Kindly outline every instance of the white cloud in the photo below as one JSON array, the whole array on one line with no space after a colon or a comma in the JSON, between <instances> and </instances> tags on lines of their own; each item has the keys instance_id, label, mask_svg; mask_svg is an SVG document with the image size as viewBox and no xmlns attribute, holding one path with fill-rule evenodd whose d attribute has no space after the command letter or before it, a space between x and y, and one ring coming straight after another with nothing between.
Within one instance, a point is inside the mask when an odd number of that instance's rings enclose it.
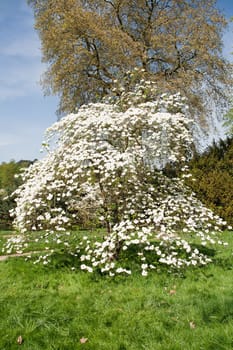
<instances>
[{"instance_id":1,"label":"white cloud","mask_svg":"<svg viewBox=\"0 0 233 350\"><path fill-rule=\"evenodd\" d=\"M0 155L1 161L5 161L9 159L14 159L18 160L23 159L32 159L40 157L40 148L43 137L43 132L38 125L33 126L31 125L28 126L22 125L21 128L19 123L10 130L6 132L0 134Z\"/></svg>"},{"instance_id":2,"label":"white cloud","mask_svg":"<svg viewBox=\"0 0 233 350\"><path fill-rule=\"evenodd\" d=\"M11 98L24 96L26 93L25 89L16 88L4 86L1 86L0 89L0 100L5 100Z\"/></svg>"},{"instance_id":3,"label":"white cloud","mask_svg":"<svg viewBox=\"0 0 233 350\"><path fill-rule=\"evenodd\" d=\"M0 148L3 147L4 147L17 144L19 140L17 142L17 140L13 134L9 134L3 133L5 134L0 134Z\"/></svg>"},{"instance_id":4,"label":"white cloud","mask_svg":"<svg viewBox=\"0 0 233 350\"><path fill-rule=\"evenodd\" d=\"M29 96L34 93L41 92L41 87L39 83L42 74L44 70L43 66L39 60L32 60L29 65L27 62L15 63L13 62L6 67L0 68L0 100L4 100L15 97L24 96L28 95Z\"/></svg>"},{"instance_id":5,"label":"white cloud","mask_svg":"<svg viewBox=\"0 0 233 350\"><path fill-rule=\"evenodd\" d=\"M13 146L14 148L17 144L18 147L21 143L22 145L25 141L26 140L22 138L22 135L18 134L16 130L13 130L9 132L0 133L0 152L1 154L1 149Z\"/></svg>"},{"instance_id":6,"label":"white cloud","mask_svg":"<svg viewBox=\"0 0 233 350\"><path fill-rule=\"evenodd\" d=\"M20 40L18 39L10 43L6 46L5 47L1 47L0 52L1 55L10 56L16 57L15 56L28 58L32 58L36 57L40 58L41 56L40 45L39 41L36 36L37 35L32 35Z\"/></svg>"},{"instance_id":7,"label":"white cloud","mask_svg":"<svg viewBox=\"0 0 233 350\"><path fill-rule=\"evenodd\" d=\"M22 96L30 96L36 93L42 93L40 84L39 83L41 76L45 69L41 61L40 41L33 27L33 16L31 8L27 6L25 0L15 0L17 3L16 9L11 15L12 8L9 2L1 4L2 13L0 15L0 28L1 26L0 39L1 43L0 48L0 101L3 101Z\"/></svg>"},{"instance_id":8,"label":"white cloud","mask_svg":"<svg viewBox=\"0 0 233 350\"><path fill-rule=\"evenodd\" d=\"M0 102L1 106L0 113L0 162L12 159L32 159L40 157L39 151L45 129L56 120L55 113L57 102L56 98L43 99L43 93L39 82L42 74L45 70L45 65L41 63L40 41L34 29L34 21L32 10L26 4L26 0L12 0L8 1L0 0Z\"/></svg>"},{"instance_id":9,"label":"white cloud","mask_svg":"<svg viewBox=\"0 0 233 350\"><path fill-rule=\"evenodd\" d=\"M233 50L233 39L232 41L233 33L233 23L231 22L230 21L228 29L226 31L223 36L223 41L224 45L223 49L223 53L226 58L231 61L233 60L233 54L232 56Z\"/></svg>"}]
</instances>

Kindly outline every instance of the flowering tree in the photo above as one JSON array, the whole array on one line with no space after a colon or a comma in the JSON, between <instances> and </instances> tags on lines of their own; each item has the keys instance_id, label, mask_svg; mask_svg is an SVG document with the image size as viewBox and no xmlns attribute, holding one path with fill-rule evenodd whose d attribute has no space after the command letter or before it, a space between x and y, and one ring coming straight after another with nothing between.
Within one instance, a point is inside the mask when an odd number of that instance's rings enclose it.
<instances>
[{"instance_id":1,"label":"flowering tree","mask_svg":"<svg viewBox=\"0 0 233 350\"><path fill-rule=\"evenodd\" d=\"M33 164L24 174L24 184L15 192L17 206L14 212L16 226L23 234L29 232L32 240L35 231L45 231L41 238L53 240L81 259L81 268L90 271L96 268L111 275L118 273L132 273L120 258L133 248L140 262L143 275L147 275L149 269L155 268L156 263L164 263L178 268L185 265L206 264L210 259L190 244L190 231L204 246L207 242L214 243L218 241L216 234L220 229L223 221L202 205L188 187L184 186L184 178L189 175L185 162L191 157L193 144L190 121L184 113L185 109L184 102L179 94L170 96L165 94L159 96L154 100L154 86L145 82L137 84L133 93L123 92L113 104L108 102L86 105L80 108L77 114L71 114L60 120L47 130L44 146L48 152L45 158ZM79 222L84 225L88 221L97 226L107 228L103 238L98 238L92 243L86 238L77 237L76 247L73 251L69 241L70 229ZM168 164L181 170L174 176L164 170ZM154 264L148 259L148 255L153 256ZM42 260L46 263L48 256Z\"/></svg>"}]
</instances>

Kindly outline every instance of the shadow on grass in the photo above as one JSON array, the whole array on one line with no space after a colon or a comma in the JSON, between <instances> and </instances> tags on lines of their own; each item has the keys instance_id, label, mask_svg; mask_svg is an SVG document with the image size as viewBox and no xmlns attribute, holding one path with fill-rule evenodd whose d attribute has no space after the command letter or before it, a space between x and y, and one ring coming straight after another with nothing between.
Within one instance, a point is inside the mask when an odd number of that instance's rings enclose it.
<instances>
[{"instance_id":1,"label":"shadow on grass","mask_svg":"<svg viewBox=\"0 0 233 350\"><path fill-rule=\"evenodd\" d=\"M80 256L86 253L83 251L78 254L74 255L71 254L65 250L55 251L51 256L51 262L49 265L50 268L59 269L75 269L80 270L81 264L84 264L80 260ZM141 265L144 263L138 253L144 249L138 245L130 245L126 251L121 251L117 260L116 261L116 267L118 264L122 267L130 270L136 273L141 273ZM232 254L218 254L219 252L215 249L197 244L196 243L191 245L191 249L198 249L198 251L208 257L213 261L214 265L226 269L232 269L233 267ZM146 263L155 267L157 273L171 272L181 274L187 269L185 267L179 269L168 266L159 262L160 256L156 255L153 251L145 251L144 256L146 259ZM184 252L180 251L178 256L185 258L186 256ZM100 270L96 269L96 275L102 276L103 274Z\"/></svg>"},{"instance_id":2,"label":"shadow on grass","mask_svg":"<svg viewBox=\"0 0 233 350\"><path fill-rule=\"evenodd\" d=\"M51 256L51 263L48 265L56 269L67 268L80 268L81 265L80 258L81 257L72 255L66 251L61 250L61 251L54 252Z\"/></svg>"}]
</instances>

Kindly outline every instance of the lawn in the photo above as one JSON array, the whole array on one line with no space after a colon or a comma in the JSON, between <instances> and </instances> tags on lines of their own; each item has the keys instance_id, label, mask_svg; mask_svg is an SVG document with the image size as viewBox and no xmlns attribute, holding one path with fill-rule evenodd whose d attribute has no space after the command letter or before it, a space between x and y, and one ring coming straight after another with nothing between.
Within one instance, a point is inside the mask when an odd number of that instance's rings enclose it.
<instances>
[{"instance_id":1,"label":"lawn","mask_svg":"<svg viewBox=\"0 0 233 350\"><path fill-rule=\"evenodd\" d=\"M191 269L178 273L171 273L163 269L157 272L152 272L146 277L136 274L126 277L109 278L96 273L90 274L77 270L71 271L72 264L66 256L57 255L50 266L34 265L32 261L27 261L23 258L11 258L0 263L0 278L1 282L0 305L1 314L0 323L0 350L12 350L21 348L25 350L76 350L80 349L93 350L220 350L233 350L233 257L232 253L233 241L233 232L224 232L224 238L230 244L226 248L220 247L214 252L213 263L206 267ZM17 344L18 336L22 336L23 344Z\"/></svg>"}]
</instances>

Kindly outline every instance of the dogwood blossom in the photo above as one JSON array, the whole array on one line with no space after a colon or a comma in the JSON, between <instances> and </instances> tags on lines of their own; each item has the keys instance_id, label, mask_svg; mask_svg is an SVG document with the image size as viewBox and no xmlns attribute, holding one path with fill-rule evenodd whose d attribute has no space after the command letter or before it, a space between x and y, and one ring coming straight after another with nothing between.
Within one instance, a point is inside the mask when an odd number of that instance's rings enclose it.
<instances>
[{"instance_id":1,"label":"dogwood blossom","mask_svg":"<svg viewBox=\"0 0 233 350\"><path fill-rule=\"evenodd\" d=\"M68 250L82 262L81 269L91 272L96 269L111 276L121 273L131 274L129 266L121 266L121 255L129 252L132 248L136 248L143 276L147 275L149 269L154 269L156 264L164 264L178 268L191 265L205 264L211 260L198 250L193 248L190 242L191 232L204 246L208 242L215 244L216 231L220 231L223 221L217 217L198 200L195 195L184 183L184 178L190 175L185 164L192 155L193 145L191 120L185 115L185 108L182 97L178 94L174 96L160 95L157 100L149 99L140 84L134 92L123 92L120 100L114 102L110 101L82 106L76 114L70 114L54 124L46 132L45 146L48 151L46 156L29 167L23 175L24 183L15 192L17 207L12 213L15 217L15 226L23 234L29 232L32 240L34 231L43 231L40 240L50 239ZM95 227L106 227L106 234L92 243L84 236L82 242L78 236L75 250L70 246L69 233L73 226L79 224L85 227L91 224ZM180 168L179 175L164 171L168 164L171 169ZM154 256L153 265L149 262L148 254ZM7 247L9 251L14 242L9 242ZM45 265L48 259L40 258ZM146 83L147 91L150 84Z\"/></svg>"}]
</instances>

